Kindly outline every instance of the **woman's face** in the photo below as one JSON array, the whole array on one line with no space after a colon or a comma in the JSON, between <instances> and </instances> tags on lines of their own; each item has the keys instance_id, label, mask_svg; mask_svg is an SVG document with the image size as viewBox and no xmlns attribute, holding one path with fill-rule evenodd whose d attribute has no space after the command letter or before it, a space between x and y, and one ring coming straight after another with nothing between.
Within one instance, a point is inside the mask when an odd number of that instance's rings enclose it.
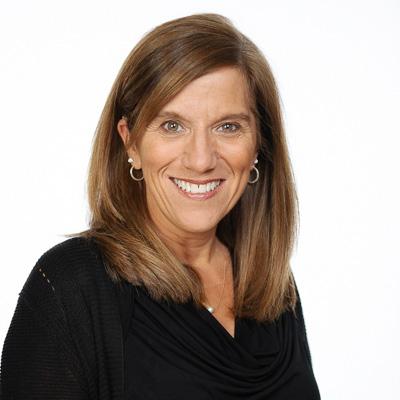
<instances>
[{"instance_id":1,"label":"woman's face","mask_svg":"<svg viewBox=\"0 0 400 400\"><path fill-rule=\"evenodd\" d=\"M191 82L166 105L149 125L138 143L127 152L134 160L134 168L143 170L148 209L152 219L161 232L179 235L194 233L204 233L213 231L221 220L236 204L246 187L251 167L256 157L256 124L255 117L250 110L246 83L240 72L235 67L223 67ZM122 118L118 125L119 132L125 142L129 133L126 123Z\"/></svg>"}]
</instances>

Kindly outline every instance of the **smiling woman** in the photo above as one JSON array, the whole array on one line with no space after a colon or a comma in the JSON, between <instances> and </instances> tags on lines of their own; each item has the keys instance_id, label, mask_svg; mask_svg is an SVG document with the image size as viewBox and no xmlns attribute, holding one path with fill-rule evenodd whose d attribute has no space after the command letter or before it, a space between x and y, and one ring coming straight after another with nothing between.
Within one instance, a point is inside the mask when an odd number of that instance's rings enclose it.
<instances>
[{"instance_id":1,"label":"smiling woman","mask_svg":"<svg viewBox=\"0 0 400 400\"><path fill-rule=\"evenodd\" d=\"M4 399L137 399L320 399L313 372L300 301L289 263L297 229L297 197L284 132L277 88L269 66L259 49L226 18L217 14L196 14L166 22L146 34L128 56L117 77L105 105L95 135L88 179L88 194L91 213L89 229L78 233L44 253L36 264L24 286L4 345L1 380Z\"/></svg>"}]
</instances>

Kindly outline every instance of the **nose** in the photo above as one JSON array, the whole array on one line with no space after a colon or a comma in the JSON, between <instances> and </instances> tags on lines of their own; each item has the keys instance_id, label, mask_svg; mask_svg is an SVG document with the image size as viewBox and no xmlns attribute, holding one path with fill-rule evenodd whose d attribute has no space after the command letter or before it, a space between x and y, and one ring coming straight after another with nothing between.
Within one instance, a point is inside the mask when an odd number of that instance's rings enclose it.
<instances>
[{"instance_id":1,"label":"nose","mask_svg":"<svg viewBox=\"0 0 400 400\"><path fill-rule=\"evenodd\" d=\"M217 146L215 138L213 138L211 133L205 128L199 128L193 130L192 134L188 138L185 148L183 160L183 163L185 167L199 174L203 174L215 168L216 166L218 156L217 151Z\"/></svg>"}]
</instances>

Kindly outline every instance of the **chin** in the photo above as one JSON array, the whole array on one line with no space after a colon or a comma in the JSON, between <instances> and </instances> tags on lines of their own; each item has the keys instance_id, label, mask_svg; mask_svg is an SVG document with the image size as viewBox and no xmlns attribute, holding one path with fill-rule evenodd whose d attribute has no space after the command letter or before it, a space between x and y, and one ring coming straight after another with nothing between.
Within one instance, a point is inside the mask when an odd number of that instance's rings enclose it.
<instances>
[{"instance_id":1,"label":"chin","mask_svg":"<svg viewBox=\"0 0 400 400\"><path fill-rule=\"evenodd\" d=\"M191 216L190 218L180 219L179 227L183 230L187 232L194 233L203 233L208 232L214 230L217 226L220 220L208 217L202 216L198 216L196 219L196 216Z\"/></svg>"}]
</instances>

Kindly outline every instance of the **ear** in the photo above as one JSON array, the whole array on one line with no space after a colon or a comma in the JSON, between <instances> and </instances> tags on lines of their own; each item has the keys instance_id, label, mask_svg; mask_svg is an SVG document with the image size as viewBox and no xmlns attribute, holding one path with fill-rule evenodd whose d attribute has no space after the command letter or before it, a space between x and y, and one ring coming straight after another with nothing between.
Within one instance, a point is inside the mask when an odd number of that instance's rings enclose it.
<instances>
[{"instance_id":1,"label":"ear","mask_svg":"<svg viewBox=\"0 0 400 400\"><path fill-rule=\"evenodd\" d=\"M140 169L141 167L141 161L139 153L134 143L131 147L132 148L128 148L130 133L127 120L126 117L122 117L118 122L117 125L117 129L127 151L127 158L133 158L134 162L133 166L134 164L135 169Z\"/></svg>"}]
</instances>

